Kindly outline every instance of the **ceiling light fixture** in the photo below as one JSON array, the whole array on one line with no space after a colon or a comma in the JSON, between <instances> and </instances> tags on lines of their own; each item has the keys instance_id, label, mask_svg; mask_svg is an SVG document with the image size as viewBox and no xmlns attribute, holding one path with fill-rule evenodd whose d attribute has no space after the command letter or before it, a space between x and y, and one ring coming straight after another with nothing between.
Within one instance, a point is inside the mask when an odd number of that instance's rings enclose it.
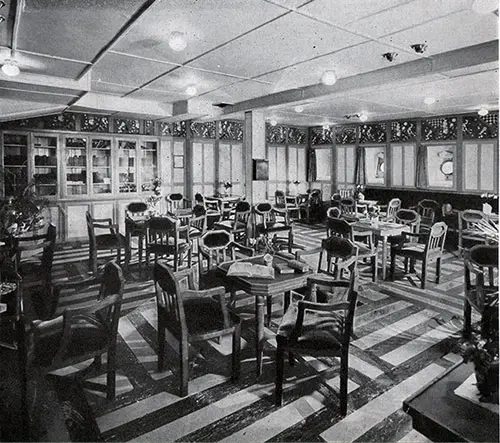
<instances>
[{"instance_id":1,"label":"ceiling light fixture","mask_svg":"<svg viewBox=\"0 0 500 443\"><path fill-rule=\"evenodd\" d=\"M6 60L6 62L2 65L1 69L2 71L5 75L13 77L19 75L20 71L19 67L14 62L10 60Z\"/></svg>"},{"instance_id":2,"label":"ceiling light fixture","mask_svg":"<svg viewBox=\"0 0 500 443\"><path fill-rule=\"evenodd\" d=\"M196 95L197 94L197 90L195 86L191 85L187 87L185 91L187 95L192 96Z\"/></svg>"},{"instance_id":3,"label":"ceiling light fixture","mask_svg":"<svg viewBox=\"0 0 500 443\"><path fill-rule=\"evenodd\" d=\"M324 72L321 78L321 82L325 85L329 86L334 85L337 81L337 76L335 72L335 71L330 70Z\"/></svg>"},{"instance_id":4,"label":"ceiling light fixture","mask_svg":"<svg viewBox=\"0 0 500 443\"><path fill-rule=\"evenodd\" d=\"M394 60L398 55L398 53L396 52L389 52L382 54L382 57L388 61L390 62L394 61Z\"/></svg>"},{"instance_id":5,"label":"ceiling light fixture","mask_svg":"<svg viewBox=\"0 0 500 443\"><path fill-rule=\"evenodd\" d=\"M301 113L304 111L304 107L301 105L296 105L298 106L295 106L294 110L296 111L294 112Z\"/></svg>"},{"instance_id":6,"label":"ceiling light fixture","mask_svg":"<svg viewBox=\"0 0 500 443\"><path fill-rule=\"evenodd\" d=\"M477 13L482 14L486 14L491 13L497 10L499 6L498 5L498 0L475 0L472 5L472 10Z\"/></svg>"},{"instance_id":7,"label":"ceiling light fixture","mask_svg":"<svg viewBox=\"0 0 500 443\"><path fill-rule=\"evenodd\" d=\"M489 115L488 114L489 112L487 108L483 107L481 107L478 111L478 115L483 116Z\"/></svg>"},{"instance_id":8,"label":"ceiling light fixture","mask_svg":"<svg viewBox=\"0 0 500 443\"><path fill-rule=\"evenodd\" d=\"M424 99L424 103L427 105L431 105L435 103L436 101L437 100L433 97L427 97L425 98Z\"/></svg>"},{"instance_id":9,"label":"ceiling light fixture","mask_svg":"<svg viewBox=\"0 0 500 443\"><path fill-rule=\"evenodd\" d=\"M425 52L427 48L427 44L425 43L420 43L418 44L412 44L410 47L417 53L421 54Z\"/></svg>"},{"instance_id":10,"label":"ceiling light fixture","mask_svg":"<svg viewBox=\"0 0 500 443\"><path fill-rule=\"evenodd\" d=\"M322 129L325 131L330 129L330 125L328 123L324 123L322 126Z\"/></svg>"},{"instance_id":11,"label":"ceiling light fixture","mask_svg":"<svg viewBox=\"0 0 500 443\"><path fill-rule=\"evenodd\" d=\"M4 7L6 5L4 1L2 0L0 0L0 9Z\"/></svg>"},{"instance_id":12,"label":"ceiling light fixture","mask_svg":"<svg viewBox=\"0 0 500 443\"><path fill-rule=\"evenodd\" d=\"M277 121L275 119L271 119L270 121L270 125L274 127L275 126L277 125Z\"/></svg>"},{"instance_id":13,"label":"ceiling light fixture","mask_svg":"<svg viewBox=\"0 0 500 443\"><path fill-rule=\"evenodd\" d=\"M175 51L181 51L185 49L187 45L187 43L186 38L184 33L177 31L175 31L170 34L169 39L169 46Z\"/></svg>"},{"instance_id":14,"label":"ceiling light fixture","mask_svg":"<svg viewBox=\"0 0 500 443\"><path fill-rule=\"evenodd\" d=\"M366 122L368 120L368 116L366 114L362 113L363 114L359 115L359 118L361 122Z\"/></svg>"},{"instance_id":15,"label":"ceiling light fixture","mask_svg":"<svg viewBox=\"0 0 500 443\"><path fill-rule=\"evenodd\" d=\"M0 15L0 23L4 22L5 21L5 17L2 15Z\"/></svg>"}]
</instances>

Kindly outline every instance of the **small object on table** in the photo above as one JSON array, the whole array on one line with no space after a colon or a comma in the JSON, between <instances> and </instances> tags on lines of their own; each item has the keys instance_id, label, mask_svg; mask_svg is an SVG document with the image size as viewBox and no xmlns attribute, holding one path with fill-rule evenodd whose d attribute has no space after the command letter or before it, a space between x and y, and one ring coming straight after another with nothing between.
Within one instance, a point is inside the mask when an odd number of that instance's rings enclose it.
<instances>
[{"instance_id":1,"label":"small object on table","mask_svg":"<svg viewBox=\"0 0 500 443\"><path fill-rule=\"evenodd\" d=\"M266 265L257 264L245 262L236 262L232 264L227 272L227 276L242 277L258 278L263 279L274 279L275 275L274 268Z\"/></svg>"},{"instance_id":2,"label":"small object on table","mask_svg":"<svg viewBox=\"0 0 500 443\"><path fill-rule=\"evenodd\" d=\"M6 312L7 308L7 304L5 303L0 303L0 313Z\"/></svg>"},{"instance_id":3,"label":"small object on table","mask_svg":"<svg viewBox=\"0 0 500 443\"><path fill-rule=\"evenodd\" d=\"M295 269L294 269L287 264L289 263L274 263L273 266L277 273L280 274L291 274L295 273Z\"/></svg>"}]
</instances>

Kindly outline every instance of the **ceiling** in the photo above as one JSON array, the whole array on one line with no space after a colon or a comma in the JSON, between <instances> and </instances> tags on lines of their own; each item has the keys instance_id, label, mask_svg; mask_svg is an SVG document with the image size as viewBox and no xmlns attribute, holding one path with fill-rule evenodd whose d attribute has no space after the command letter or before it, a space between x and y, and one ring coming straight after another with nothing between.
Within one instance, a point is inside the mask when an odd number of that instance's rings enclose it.
<instances>
[{"instance_id":1,"label":"ceiling","mask_svg":"<svg viewBox=\"0 0 500 443\"><path fill-rule=\"evenodd\" d=\"M246 110L261 110L267 119L287 124L312 126L356 121L360 114L365 113L369 121L477 111L481 106L498 110L498 10L483 15L474 11L472 0L19 0L6 0L0 12L6 19L0 26L0 64L10 57L20 66L21 74L12 78L0 71L0 121L61 112L65 110L147 118L158 120L241 118ZM183 32L188 45L181 51L172 51L168 42L171 32ZM324 70L334 70L339 80L330 87L320 83ZM427 48L420 54L410 47L415 44L424 44ZM186 86L196 85L196 94L192 97L186 94ZM430 105L424 103L424 97L434 97L437 101ZM383 57L384 53L395 53L392 62ZM297 105L301 105L302 112L296 112Z\"/></svg>"}]
</instances>

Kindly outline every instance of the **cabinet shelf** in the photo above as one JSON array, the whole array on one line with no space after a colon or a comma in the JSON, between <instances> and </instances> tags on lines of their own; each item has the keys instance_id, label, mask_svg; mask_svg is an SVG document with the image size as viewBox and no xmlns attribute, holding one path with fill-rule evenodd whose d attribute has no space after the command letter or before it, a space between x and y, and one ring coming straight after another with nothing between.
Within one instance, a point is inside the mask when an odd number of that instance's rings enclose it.
<instances>
[{"instance_id":1,"label":"cabinet shelf","mask_svg":"<svg viewBox=\"0 0 500 443\"><path fill-rule=\"evenodd\" d=\"M27 168L27 165L14 165L4 164L4 167L9 168Z\"/></svg>"},{"instance_id":2,"label":"cabinet shelf","mask_svg":"<svg viewBox=\"0 0 500 443\"><path fill-rule=\"evenodd\" d=\"M35 168L48 168L57 169L58 166L54 165L45 165L35 164Z\"/></svg>"},{"instance_id":3,"label":"cabinet shelf","mask_svg":"<svg viewBox=\"0 0 500 443\"><path fill-rule=\"evenodd\" d=\"M4 146L7 147L17 147L15 148L20 147L27 148L27 145L23 144L4 143Z\"/></svg>"}]
</instances>

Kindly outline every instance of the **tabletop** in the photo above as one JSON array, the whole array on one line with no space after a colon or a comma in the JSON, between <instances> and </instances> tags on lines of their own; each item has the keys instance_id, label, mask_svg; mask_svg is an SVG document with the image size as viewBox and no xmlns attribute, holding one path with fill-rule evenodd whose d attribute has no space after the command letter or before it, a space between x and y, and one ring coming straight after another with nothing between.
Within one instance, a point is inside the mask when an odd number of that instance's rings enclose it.
<instances>
[{"instance_id":1,"label":"tabletop","mask_svg":"<svg viewBox=\"0 0 500 443\"><path fill-rule=\"evenodd\" d=\"M404 231L408 232L411 230L409 226L397 223L392 222L378 221L372 221L368 219L364 219L356 222L352 225L353 229L357 231L370 231L377 235L382 236L400 235Z\"/></svg>"}]
</instances>

